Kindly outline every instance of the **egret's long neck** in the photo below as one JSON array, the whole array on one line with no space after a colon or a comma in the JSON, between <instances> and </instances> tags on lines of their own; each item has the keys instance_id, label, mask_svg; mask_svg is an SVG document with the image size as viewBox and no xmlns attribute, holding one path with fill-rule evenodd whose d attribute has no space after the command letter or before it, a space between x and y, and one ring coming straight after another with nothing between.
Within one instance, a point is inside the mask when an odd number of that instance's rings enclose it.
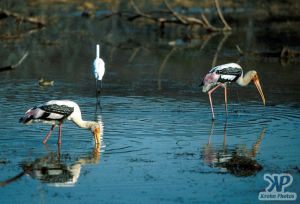
<instances>
[{"instance_id":1,"label":"egret's long neck","mask_svg":"<svg viewBox=\"0 0 300 204\"><path fill-rule=\"evenodd\" d=\"M253 71L250 71L246 73L244 77L243 74L237 81L237 83L241 86L247 86L251 81L253 77Z\"/></svg>"},{"instance_id":2,"label":"egret's long neck","mask_svg":"<svg viewBox=\"0 0 300 204\"><path fill-rule=\"evenodd\" d=\"M82 128L90 129L94 126L98 124L97 123L93 121L85 121L81 119L83 118L72 118L72 121L77 125Z\"/></svg>"},{"instance_id":3,"label":"egret's long neck","mask_svg":"<svg viewBox=\"0 0 300 204\"><path fill-rule=\"evenodd\" d=\"M96 58L100 58L100 45L98 43L96 46Z\"/></svg>"}]
</instances>

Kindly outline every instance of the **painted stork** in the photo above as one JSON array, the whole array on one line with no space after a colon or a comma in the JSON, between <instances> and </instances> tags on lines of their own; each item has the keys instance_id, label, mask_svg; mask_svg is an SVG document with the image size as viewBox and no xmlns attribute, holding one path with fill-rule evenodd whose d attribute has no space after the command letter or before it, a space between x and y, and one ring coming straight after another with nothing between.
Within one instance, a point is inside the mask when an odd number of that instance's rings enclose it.
<instances>
[{"instance_id":1,"label":"painted stork","mask_svg":"<svg viewBox=\"0 0 300 204\"><path fill-rule=\"evenodd\" d=\"M70 120L78 126L82 128L90 129L93 133L95 143L98 144L100 143L100 126L97 122L91 121L86 121L82 120L81 112L78 104L72 101L68 100L52 100L42 104L38 105L28 110L22 118L18 121L26 124L34 122L50 123L52 125L50 130L44 139L43 142L45 145L53 130L58 123L59 129L58 144L61 144L61 140L62 124L65 120Z\"/></svg>"},{"instance_id":2,"label":"painted stork","mask_svg":"<svg viewBox=\"0 0 300 204\"><path fill-rule=\"evenodd\" d=\"M245 86L249 84L252 80L254 84L255 84L260 95L262 99L263 104L265 105L265 99L259 80L257 72L255 70L249 71L244 75L243 74L243 70L240 65L239 65L235 63L227 63L229 64L225 64L217 66L212 68L209 72L204 78L200 86L202 86L202 90L203 92L207 92L209 97L212 115L212 118L214 121L215 117L213 107L213 105L211 95L217 88L222 87L224 88L225 101L225 105L226 115L228 115L227 108L227 83L235 82L241 86Z\"/></svg>"},{"instance_id":3,"label":"painted stork","mask_svg":"<svg viewBox=\"0 0 300 204\"><path fill-rule=\"evenodd\" d=\"M98 81L100 81L100 90L102 87L102 79L105 73L105 65L104 61L100 58L100 46L98 43L96 46L96 57L93 63L93 70L96 82L96 91L98 88Z\"/></svg>"}]
</instances>

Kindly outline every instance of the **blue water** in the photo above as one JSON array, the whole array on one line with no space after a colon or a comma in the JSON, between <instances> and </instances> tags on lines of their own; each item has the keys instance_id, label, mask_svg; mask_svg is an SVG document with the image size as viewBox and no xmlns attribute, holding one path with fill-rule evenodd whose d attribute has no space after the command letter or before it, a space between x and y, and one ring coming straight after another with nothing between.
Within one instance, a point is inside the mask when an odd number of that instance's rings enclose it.
<instances>
[{"instance_id":1,"label":"blue water","mask_svg":"<svg viewBox=\"0 0 300 204\"><path fill-rule=\"evenodd\" d=\"M172 203L181 202L196 203L200 201L219 202L258 202L257 196L268 184L263 179L264 173L278 173L289 172L294 178L294 183L288 189L292 192L299 192L299 148L300 142L298 136L300 119L298 107L283 105L263 106L255 101L241 104L230 104L228 117L226 121L223 104L216 105L217 120L212 124L208 103L185 99L160 96L120 96L106 95L101 98L102 110L96 109L95 96L87 97L67 92L63 97L76 101L81 107L84 118L90 120L99 119L103 125L102 143L98 150L94 145L91 133L76 126L70 122L66 122L63 126L62 146L57 148L57 129L53 134L46 146L40 143L50 127L46 125L24 125L18 123L18 118L31 106L43 100L45 90L37 86L13 84L7 81L1 85L3 91L1 101L1 149L0 180L2 181L17 175L23 171L22 164L34 164L35 171L29 171L25 176L1 188L1 203L33 202L37 203L90 202L119 203ZM240 177L229 173L226 168L218 167L216 158L231 158L234 151L250 157L262 166L263 170L246 177ZM36 171L41 166L57 169L62 168L77 172L75 182L64 178L63 173L59 182L55 179L38 177ZM53 87L47 87L47 92L66 87L72 84L59 84ZM58 97L59 93L53 92L53 97ZM259 143L257 148L254 148L255 143ZM224 144L224 134L227 140ZM28 96L27 91L33 94ZM255 156L251 154L255 150Z\"/></svg>"}]
</instances>

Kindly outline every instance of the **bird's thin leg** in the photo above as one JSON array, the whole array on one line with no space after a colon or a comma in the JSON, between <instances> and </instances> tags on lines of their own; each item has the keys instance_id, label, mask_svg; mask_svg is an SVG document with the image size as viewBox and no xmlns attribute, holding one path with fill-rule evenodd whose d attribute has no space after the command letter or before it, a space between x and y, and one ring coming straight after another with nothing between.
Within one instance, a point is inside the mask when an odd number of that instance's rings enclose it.
<instances>
[{"instance_id":1,"label":"bird's thin leg","mask_svg":"<svg viewBox=\"0 0 300 204\"><path fill-rule=\"evenodd\" d=\"M225 106L226 116L228 116L228 112L227 103L227 87L228 86L224 85L224 92L225 102Z\"/></svg>"},{"instance_id":2,"label":"bird's thin leg","mask_svg":"<svg viewBox=\"0 0 300 204\"><path fill-rule=\"evenodd\" d=\"M99 91L98 89L98 81L96 78L95 82L96 86L96 111L99 105L100 110L102 110L100 99L101 91L101 87ZM102 79L100 82L100 86L102 87Z\"/></svg>"},{"instance_id":3,"label":"bird's thin leg","mask_svg":"<svg viewBox=\"0 0 300 204\"><path fill-rule=\"evenodd\" d=\"M58 142L57 142L60 146L61 142L62 128L62 123L59 123L59 131Z\"/></svg>"},{"instance_id":4,"label":"bird's thin leg","mask_svg":"<svg viewBox=\"0 0 300 204\"><path fill-rule=\"evenodd\" d=\"M100 112L102 110L101 101L102 87L102 80L100 80L100 86L99 99L99 104Z\"/></svg>"},{"instance_id":5,"label":"bird's thin leg","mask_svg":"<svg viewBox=\"0 0 300 204\"><path fill-rule=\"evenodd\" d=\"M208 92L210 103L212 115L212 119L214 120L215 119L213 107L212 103L211 94L212 93Z\"/></svg>"},{"instance_id":6,"label":"bird's thin leg","mask_svg":"<svg viewBox=\"0 0 300 204\"><path fill-rule=\"evenodd\" d=\"M43 144L46 144L47 141L51 135L52 132L55 126L55 124L53 124L50 130L46 136L43 141Z\"/></svg>"},{"instance_id":7,"label":"bird's thin leg","mask_svg":"<svg viewBox=\"0 0 300 204\"><path fill-rule=\"evenodd\" d=\"M213 92L218 88L224 84L221 83L219 84L215 87L209 91L208 92L210 103L212 114L212 118L214 121L215 118L214 113L212 100L211 96L212 92Z\"/></svg>"},{"instance_id":8,"label":"bird's thin leg","mask_svg":"<svg viewBox=\"0 0 300 204\"><path fill-rule=\"evenodd\" d=\"M96 101L96 111L97 113L98 105L101 112L102 110L101 101L100 96L97 96Z\"/></svg>"},{"instance_id":9,"label":"bird's thin leg","mask_svg":"<svg viewBox=\"0 0 300 204\"><path fill-rule=\"evenodd\" d=\"M96 93L96 97L98 97L98 80L96 78L95 83L95 87Z\"/></svg>"},{"instance_id":10,"label":"bird's thin leg","mask_svg":"<svg viewBox=\"0 0 300 204\"><path fill-rule=\"evenodd\" d=\"M96 99L98 106L100 103L100 94L97 94Z\"/></svg>"}]
</instances>

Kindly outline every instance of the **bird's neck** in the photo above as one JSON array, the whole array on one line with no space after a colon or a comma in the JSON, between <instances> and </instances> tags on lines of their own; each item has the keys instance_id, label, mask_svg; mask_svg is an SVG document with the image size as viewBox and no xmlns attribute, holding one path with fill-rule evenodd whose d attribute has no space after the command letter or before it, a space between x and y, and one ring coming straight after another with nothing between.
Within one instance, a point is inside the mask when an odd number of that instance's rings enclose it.
<instances>
[{"instance_id":1,"label":"bird's neck","mask_svg":"<svg viewBox=\"0 0 300 204\"><path fill-rule=\"evenodd\" d=\"M72 119L74 123L78 126L82 128L91 129L97 125L97 122L91 121L85 121L81 119L83 118L74 118Z\"/></svg>"},{"instance_id":2,"label":"bird's neck","mask_svg":"<svg viewBox=\"0 0 300 204\"><path fill-rule=\"evenodd\" d=\"M241 86L247 86L251 81L253 77L253 71L251 71L247 72L244 76L242 75L237 81L237 83Z\"/></svg>"},{"instance_id":3,"label":"bird's neck","mask_svg":"<svg viewBox=\"0 0 300 204\"><path fill-rule=\"evenodd\" d=\"M97 44L96 49L96 58L100 58L100 45Z\"/></svg>"}]
</instances>

